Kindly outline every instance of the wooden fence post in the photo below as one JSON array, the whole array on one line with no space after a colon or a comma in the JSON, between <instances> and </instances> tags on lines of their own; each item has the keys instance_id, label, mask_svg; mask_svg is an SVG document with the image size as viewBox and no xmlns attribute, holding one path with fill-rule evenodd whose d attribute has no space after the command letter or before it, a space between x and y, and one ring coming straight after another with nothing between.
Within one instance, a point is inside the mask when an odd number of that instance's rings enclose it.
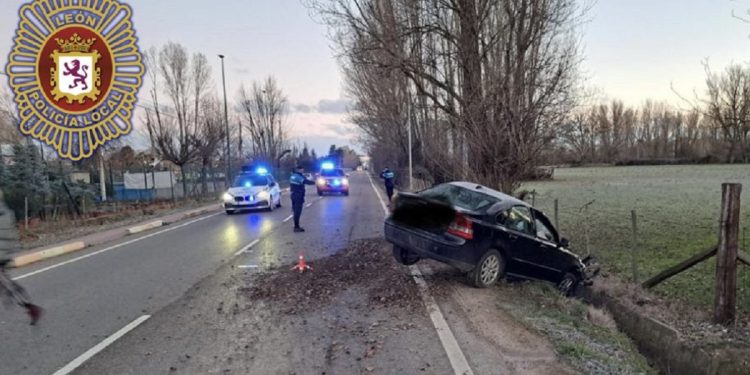
<instances>
[{"instance_id":1,"label":"wooden fence post","mask_svg":"<svg viewBox=\"0 0 750 375\"><path fill-rule=\"evenodd\" d=\"M558 231L558 233L560 229L559 226L558 214L559 212L559 204L558 199L555 199L554 202L554 218L555 224L554 222L555 227Z\"/></svg>"},{"instance_id":2,"label":"wooden fence post","mask_svg":"<svg viewBox=\"0 0 750 375\"><path fill-rule=\"evenodd\" d=\"M735 320L736 300L736 290L737 276L736 271L738 252L739 225L741 184L733 183L723 183L722 188L722 199L720 223L719 243L717 253L716 282L716 290L714 310L714 322L720 324L730 324Z\"/></svg>"},{"instance_id":3,"label":"wooden fence post","mask_svg":"<svg viewBox=\"0 0 750 375\"><path fill-rule=\"evenodd\" d=\"M632 238L631 261L631 265L633 281L636 283L638 282L637 251L638 247L637 224L637 218L635 210L631 210L632 232L633 238Z\"/></svg>"}]
</instances>

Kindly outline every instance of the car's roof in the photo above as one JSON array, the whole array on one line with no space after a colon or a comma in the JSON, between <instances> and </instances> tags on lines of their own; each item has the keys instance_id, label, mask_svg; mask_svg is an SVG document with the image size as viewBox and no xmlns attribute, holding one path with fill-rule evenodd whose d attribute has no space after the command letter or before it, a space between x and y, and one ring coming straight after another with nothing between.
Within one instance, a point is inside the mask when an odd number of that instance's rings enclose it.
<instances>
[{"instance_id":1,"label":"car's roof","mask_svg":"<svg viewBox=\"0 0 750 375\"><path fill-rule=\"evenodd\" d=\"M455 181L449 183L449 184L489 195L500 200L500 204L494 209L504 209L513 206L520 205L530 207L528 203L506 194L482 185L476 183L465 181Z\"/></svg>"}]
</instances>

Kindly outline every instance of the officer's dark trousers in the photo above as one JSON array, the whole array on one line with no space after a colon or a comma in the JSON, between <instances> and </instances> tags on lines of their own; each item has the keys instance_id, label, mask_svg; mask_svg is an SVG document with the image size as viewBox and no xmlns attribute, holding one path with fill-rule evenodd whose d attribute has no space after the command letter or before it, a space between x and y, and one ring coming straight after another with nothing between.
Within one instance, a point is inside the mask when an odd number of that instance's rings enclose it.
<instances>
[{"instance_id":1,"label":"officer's dark trousers","mask_svg":"<svg viewBox=\"0 0 750 375\"><path fill-rule=\"evenodd\" d=\"M299 223L300 217L302 212L304 201L303 199L297 200L293 199L292 201L293 217L295 228L300 226Z\"/></svg>"},{"instance_id":2,"label":"officer's dark trousers","mask_svg":"<svg viewBox=\"0 0 750 375\"><path fill-rule=\"evenodd\" d=\"M394 188L393 186L386 185L385 187L389 202L392 200L392 199Z\"/></svg>"}]
</instances>

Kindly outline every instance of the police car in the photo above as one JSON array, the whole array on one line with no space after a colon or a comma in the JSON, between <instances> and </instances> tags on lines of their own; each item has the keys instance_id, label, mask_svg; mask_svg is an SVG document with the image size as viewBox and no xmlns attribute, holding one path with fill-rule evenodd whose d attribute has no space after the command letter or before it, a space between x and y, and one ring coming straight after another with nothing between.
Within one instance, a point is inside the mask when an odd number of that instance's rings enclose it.
<instances>
[{"instance_id":1,"label":"police car","mask_svg":"<svg viewBox=\"0 0 750 375\"><path fill-rule=\"evenodd\" d=\"M327 193L341 193L347 196L349 195L349 181L345 172L340 168L336 168L334 164L330 162L325 162L321 164L321 168L316 181L317 193L321 196Z\"/></svg>"},{"instance_id":2,"label":"police car","mask_svg":"<svg viewBox=\"0 0 750 375\"><path fill-rule=\"evenodd\" d=\"M275 208L281 207L281 191L278 184L266 168L258 167L251 171L244 171L236 177L231 187L223 196L223 206L227 214L232 214L238 211L246 209L264 209L271 211Z\"/></svg>"}]
</instances>

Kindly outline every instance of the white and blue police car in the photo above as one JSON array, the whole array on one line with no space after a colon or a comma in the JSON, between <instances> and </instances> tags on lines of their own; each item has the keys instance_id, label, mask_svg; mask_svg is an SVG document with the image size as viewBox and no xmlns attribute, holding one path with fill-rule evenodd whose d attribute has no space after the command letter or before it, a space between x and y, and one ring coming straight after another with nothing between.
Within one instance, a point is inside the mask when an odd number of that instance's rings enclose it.
<instances>
[{"instance_id":1,"label":"white and blue police car","mask_svg":"<svg viewBox=\"0 0 750 375\"><path fill-rule=\"evenodd\" d=\"M238 211L242 210L261 209L272 211L276 208L281 207L281 190L278 184L265 167L258 167L251 171L244 171L235 178L232 185L223 195L223 206L227 214L233 214Z\"/></svg>"}]
</instances>

